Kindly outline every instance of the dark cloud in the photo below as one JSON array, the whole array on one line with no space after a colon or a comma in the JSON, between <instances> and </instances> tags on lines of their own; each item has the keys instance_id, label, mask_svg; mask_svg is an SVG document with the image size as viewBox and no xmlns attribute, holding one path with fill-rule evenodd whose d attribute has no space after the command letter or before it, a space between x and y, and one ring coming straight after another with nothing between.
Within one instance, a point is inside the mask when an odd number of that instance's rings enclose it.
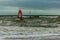
<instances>
[{"instance_id":1,"label":"dark cloud","mask_svg":"<svg viewBox=\"0 0 60 40\"><path fill-rule=\"evenodd\" d=\"M6 1L0 2L0 5L9 6L13 6L20 7L31 8L36 9L40 9L53 8L60 8L60 0L12 0L10 1Z\"/></svg>"},{"instance_id":2,"label":"dark cloud","mask_svg":"<svg viewBox=\"0 0 60 40\"><path fill-rule=\"evenodd\" d=\"M19 8L24 9L24 8L27 9L33 9L33 10L35 9L40 10L39 14L41 12L41 14L47 13L48 14L52 13L50 14L54 13L58 13L59 15L60 11L60 0L0 0L0 15L1 13L6 14L17 14L17 12ZM56 11L56 9L57 9L57 10ZM41 11L41 10L42 10L43 11ZM51 10L52 10L52 11L51 12ZM4 12L3 13L3 11L4 11Z\"/></svg>"},{"instance_id":3,"label":"dark cloud","mask_svg":"<svg viewBox=\"0 0 60 40\"><path fill-rule=\"evenodd\" d=\"M20 4L17 6L21 7L19 6L30 8L42 9L43 7L43 9L50 8L60 8L60 0L28 0L30 1L26 1L20 2L21 1L17 2Z\"/></svg>"}]
</instances>

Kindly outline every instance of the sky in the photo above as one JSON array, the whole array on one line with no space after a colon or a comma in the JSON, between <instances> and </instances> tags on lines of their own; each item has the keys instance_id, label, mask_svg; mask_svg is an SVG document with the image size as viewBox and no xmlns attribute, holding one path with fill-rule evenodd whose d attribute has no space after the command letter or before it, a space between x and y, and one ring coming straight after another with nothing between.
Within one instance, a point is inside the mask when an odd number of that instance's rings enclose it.
<instances>
[{"instance_id":1,"label":"sky","mask_svg":"<svg viewBox=\"0 0 60 40\"><path fill-rule=\"evenodd\" d=\"M0 15L17 15L19 9L21 9L23 12L23 14L30 14L26 11L30 10L29 11L31 10L32 12L32 14L38 15L36 14L45 15L60 15L60 0L0 0Z\"/></svg>"}]
</instances>

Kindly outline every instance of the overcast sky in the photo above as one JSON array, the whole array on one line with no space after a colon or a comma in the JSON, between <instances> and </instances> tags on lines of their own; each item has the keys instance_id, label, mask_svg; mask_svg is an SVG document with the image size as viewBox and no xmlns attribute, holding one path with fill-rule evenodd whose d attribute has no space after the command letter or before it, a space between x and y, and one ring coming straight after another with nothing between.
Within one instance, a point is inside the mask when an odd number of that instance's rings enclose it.
<instances>
[{"instance_id":1,"label":"overcast sky","mask_svg":"<svg viewBox=\"0 0 60 40\"><path fill-rule=\"evenodd\" d=\"M38 13L41 13L41 15L45 14L46 16L47 14L51 15L49 14L56 15L54 14L59 15L60 13L60 0L0 0L0 15L4 14L3 15L7 14L8 16L8 14L11 15L9 14L14 15L15 14L16 15L19 9L26 10L38 10Z\"/></svg>"}]
</instances>

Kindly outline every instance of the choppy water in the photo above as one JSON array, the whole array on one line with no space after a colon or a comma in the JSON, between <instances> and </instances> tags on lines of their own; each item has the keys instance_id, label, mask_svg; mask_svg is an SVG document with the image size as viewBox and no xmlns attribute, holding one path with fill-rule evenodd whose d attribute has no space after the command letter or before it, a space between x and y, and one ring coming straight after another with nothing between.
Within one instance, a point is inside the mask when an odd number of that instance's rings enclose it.
<instances>
[{"instance_id":1,"label":"choppy water","mask_svg":"<svg viewBox=\"0 0 60 40\"><path fill-rule=\"evenodd\" d=\"M57 36L57 35L60 35L59 33L60 33L60 32L56 32L56 31L59 31L60 29L59 28L41 28L41 27L38 28L38 27L18 27L18 26L0 26L0 40L44 40L44 39L47 39L50 38L51 39L52 38L52 39L55 39L57 37L57 38L60 38L60 36ZM53 30L56 30L56 31L53 31ZM52 29L50 30L50 29ZM48 31L47 31L48 30ZM56 32L56 33L55 32ZM57 33L57 34L56 34ZM55 35L56 35L56 36Z\"/></svg>"},{"instance_id":2,"label":"choppy water","mask_svg":"<svg viewBox=\"0 0 60 40\"><path fill-rule=\"evenodd\" d=\"M0 18L0 40L46 40L47 39L48 40L48 36L50 39L54 37L54 40L55 38L57 39L57 38L60 38L60 36L57 36L57 35L60 35L60 27L57 27L57 28L43 28L43 27L25 27L25 26L22 27L17 25L20 25L19 23L21 22L18 22L18 21L16 22L15 18L13 18L11 19L11 17L10 18L7 17L7 18L4 19L4 16L3 19L2 18ZM28 24L28 25L31 24L32 26L33 24L40 25L38 24L40 21L43 21L39 19L36 20L33 20L32 19L30 20L28 19L28 20L27 19L24 20L26 24L24 24L24 22L22 23L22 25L25 25ZM56 35L55 37L54 35ZM44 23L45 23L45 20ZM37 20L39 20L37 21ZM26 22L26 21L28 21ZM56 37L58 37L56 38ZM14 19L14 20L13 19ZM60 24L59 24L60 25ZM53 36L52 35L53 35ZM59 40L59 39L58 40Z\"/></svg>"}]
</instances>

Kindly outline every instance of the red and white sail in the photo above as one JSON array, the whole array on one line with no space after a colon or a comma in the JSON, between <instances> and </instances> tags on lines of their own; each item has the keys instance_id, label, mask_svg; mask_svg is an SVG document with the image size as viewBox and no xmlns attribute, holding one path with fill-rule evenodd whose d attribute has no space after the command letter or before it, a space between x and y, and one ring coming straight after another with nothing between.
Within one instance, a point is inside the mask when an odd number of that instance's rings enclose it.
<instances>
[{"instance_id":1,"label":"red and white sail","mask_svg":"<svg viewBox=\"0 0 60 40\"><path fill-rule=\"evenodd\" d=\"M22 19L22 10L19 10L18 13L18 18Z\"/></svg>"}]
</instances>

